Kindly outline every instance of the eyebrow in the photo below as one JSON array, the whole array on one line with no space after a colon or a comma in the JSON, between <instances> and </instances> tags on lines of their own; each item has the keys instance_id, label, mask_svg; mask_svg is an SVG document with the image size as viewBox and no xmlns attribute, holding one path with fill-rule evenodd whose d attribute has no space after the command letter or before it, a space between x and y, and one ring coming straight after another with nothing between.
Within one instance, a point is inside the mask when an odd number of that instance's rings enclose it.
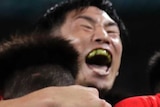
<instances>
[{"instance_id":1,"label":"eyebrow","mask_svg":"<svg viewBox=\"0 0 160 107\"><path fill-rule=\"evenodd\" d=\"M110 22L104 25L107 27L110 26L117 26L118 28L118 24L115 22Z\"/></svg>"},{"instance_id":2,"label":"eyebrow","mask_svg":"<svg viewBox=\"0 0 160 107\"><path fill-rule=\"evenodd\" d=\"M86 20L90 22L95 24L96 22L97 21L92 18L88 16L79 16L75 19L81 18ZM110 23L106 23L105 26L105 27L112 26L117 26L118 28L118 24L115 22L108 22Z\"/></svg>"},{"instance_id":3,"label":"eyebrow","mask_svg":"<svg viewBox=\"0 0 160 107\"><path fill-rule=\"evenodd\" d=\"M92 18L88 16L78 16L77 19L80 18L84 19L92 23L97 23L95 22L97 21Z\"/></svg>"}]
</instances>

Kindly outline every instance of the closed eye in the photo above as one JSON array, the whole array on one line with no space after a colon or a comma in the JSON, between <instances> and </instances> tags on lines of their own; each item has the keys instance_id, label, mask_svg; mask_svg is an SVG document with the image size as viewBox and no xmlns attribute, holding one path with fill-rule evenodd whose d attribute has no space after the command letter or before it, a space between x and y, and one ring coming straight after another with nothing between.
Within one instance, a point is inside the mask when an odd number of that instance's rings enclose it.
<instances>
[{"instance_id":1,"label":"closed eye","mask_svg":"<svg viewBox=\"0 0 160 107\"><path fill-rule=\"evenodd\" d=\"M117 33L114 31L106 31L109 33Z\"/></svg>"},{"instance_id":2,"label":"closed eye","mask_svg":"<svg viewBox=\"0 0 160 107\"><path fill-rule=\"evenodd\" d=\"M119 37L120 33L119 35L119 32L113 31L107 31L108 34L113 37Z\"/></svg>"},{"instance_id":3,"label":"closed eye","mask_svg":"<svg viewBox=\"0 0 160 107\"><path fill-rule=\"evenodd\" d=\"M81 26L84 31L91 32L93 31L93 27L88 25L81 25Z\"/></svg>"},{"instance_id":4,"label":"closed eye","mask_svg":"<svg viewBox=\"0 0 160 107\"><path fill-rule=\"evenodd\" d=\"M81 25L81 26L86 28L89 29L93 29L93 27L86 25Z\"/></svg>"}]
</instances>

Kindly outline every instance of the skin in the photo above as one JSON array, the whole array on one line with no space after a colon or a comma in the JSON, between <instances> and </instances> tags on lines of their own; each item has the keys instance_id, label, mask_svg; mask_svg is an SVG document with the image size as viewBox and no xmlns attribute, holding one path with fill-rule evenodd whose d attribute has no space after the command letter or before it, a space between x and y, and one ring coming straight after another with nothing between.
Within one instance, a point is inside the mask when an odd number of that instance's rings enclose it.
<instances>
[{"instance_id":1,"label":"skin","mask_svg":"<svg viewBox=\"0 0 160 107\"><path fill-rule=\"evenodd\" d=\"M120 37L120 32L116 23L109 17L107 13L95 7L90 7L77 14L76 11L69 12L64 23L61 28L60 31L64 38L71 40L71 42L78 51L80 55L78 59L79 59L79 65L80 69L77 78L76 82L78 85L68 86L56 87L48 87L29 94L20 98L3 101L0 102L0 107L111 107L111 105L104 100L99 98L99 93L96 88L104 89L109 90L112 86L115 79L118 74L118 71L120 64L122 52L122 45ZM103 66L91 66L85 63L85 59L88 53L93 50L99 48L108 50L112 55L112 62L111 67ZM92 86L97 88L85 87L86 86ZM85 85L80 87L79 85Z\"/></svg>"},{"instance_id":2,"label":"skin","mask_svg":"<svg viewBox=\"0 0 160 107\"><path fill-rule=\"evenodd\" d=\"M121 60L122 50L122 45L120 36L120 32L118 27L114 20L112 20L108 14L104 11L101 10L96 7L94 7L90 6L84 10L80 13L76 14L76 10L71 12L67 15L65 23L62 25L61 30L62 36L67 39L71 40L71 42L75 48L76 49L77 49L80 54L79 59L79 64L80 68L79 73L76 80L77 84L79 84L85 86L91 86L95 87L99 89L103 89L107 90L111 89L115 79L118 74L118 72ZM85 59L89 52L98 48L100 48L108 50L112 55L112 63L111 67L103 66L92 66L87 64L85 60Z\"/></svg>"},{"instance_id":3,"label":"skin","mask_svg":"<svg viewBox=\"0 0 160 107\"><path fill-rule=\"evenodd\" d=\"M34 92L25 96L19 98L8 100L4 100L0 102L0 107L111 107L111 105L104 100L99 98L99 94L97 90L95 88L91 88L75 85L74 86L62 87L48 87Z\"/></svg>"}]
</instances>

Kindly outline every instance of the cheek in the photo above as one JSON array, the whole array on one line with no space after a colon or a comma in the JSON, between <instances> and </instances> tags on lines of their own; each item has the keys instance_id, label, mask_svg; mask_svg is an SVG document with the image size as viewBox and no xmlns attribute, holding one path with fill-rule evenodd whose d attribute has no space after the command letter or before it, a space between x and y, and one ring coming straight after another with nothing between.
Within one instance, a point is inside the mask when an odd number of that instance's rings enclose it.
<instances>
[{"instance_id":1,"label":"cheek","mask_svg":"<svg viewBox=\"0 0 160 107\"><path fill-rule=\"evenodd\" d=\"M122 53L122 51L123 49L121 40L119 38L111 40L113 41L114 47L116 52L121 55Z\"/></svg>"},{"instance_id":2,"label":"cheek","mask_svg":"<svg viewBox=\"0 0 160 107\"><path fill-rule=\"evenodd\" d=\"M80 28L78 28L70 30L72 31L72 33L69 38L70 41L71 39L71 42L79 52L83 52L88 46L90 39L90 35L92 35L84 31Z\"/></svg>"},{"instance_id":3,"label":"cheek","mask_svg":"<svg viewBox=\"0 0 160 107\"><path fill-rule=\"evenodd\" d=\"M74 47L79 53L80 55L83 51L83 49L85 49L83 45L84 45L81 41L80 39L74 38L76 39L72 39L71 42L71 43Z\"/></svg>"}]
</instances>

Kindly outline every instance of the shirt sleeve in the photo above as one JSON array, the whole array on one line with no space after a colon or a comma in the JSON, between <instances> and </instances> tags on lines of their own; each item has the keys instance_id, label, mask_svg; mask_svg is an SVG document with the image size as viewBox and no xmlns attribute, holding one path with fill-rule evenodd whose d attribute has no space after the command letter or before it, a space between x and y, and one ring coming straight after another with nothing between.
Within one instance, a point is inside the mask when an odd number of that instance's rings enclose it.
<instances>
[{"instance_id":1,"label":"shirt sleeve","mask_svg":"<svg viewBox=\"0 0 160 107\"><path fill-rule=\"evenodd\" d=\"M123 100L122 100L116 104L115 105L114 107L160 107L160 94L156 94L158 95L154 95L142 96L138 96L127 98Z\"/></svg>"}]
</instances>

